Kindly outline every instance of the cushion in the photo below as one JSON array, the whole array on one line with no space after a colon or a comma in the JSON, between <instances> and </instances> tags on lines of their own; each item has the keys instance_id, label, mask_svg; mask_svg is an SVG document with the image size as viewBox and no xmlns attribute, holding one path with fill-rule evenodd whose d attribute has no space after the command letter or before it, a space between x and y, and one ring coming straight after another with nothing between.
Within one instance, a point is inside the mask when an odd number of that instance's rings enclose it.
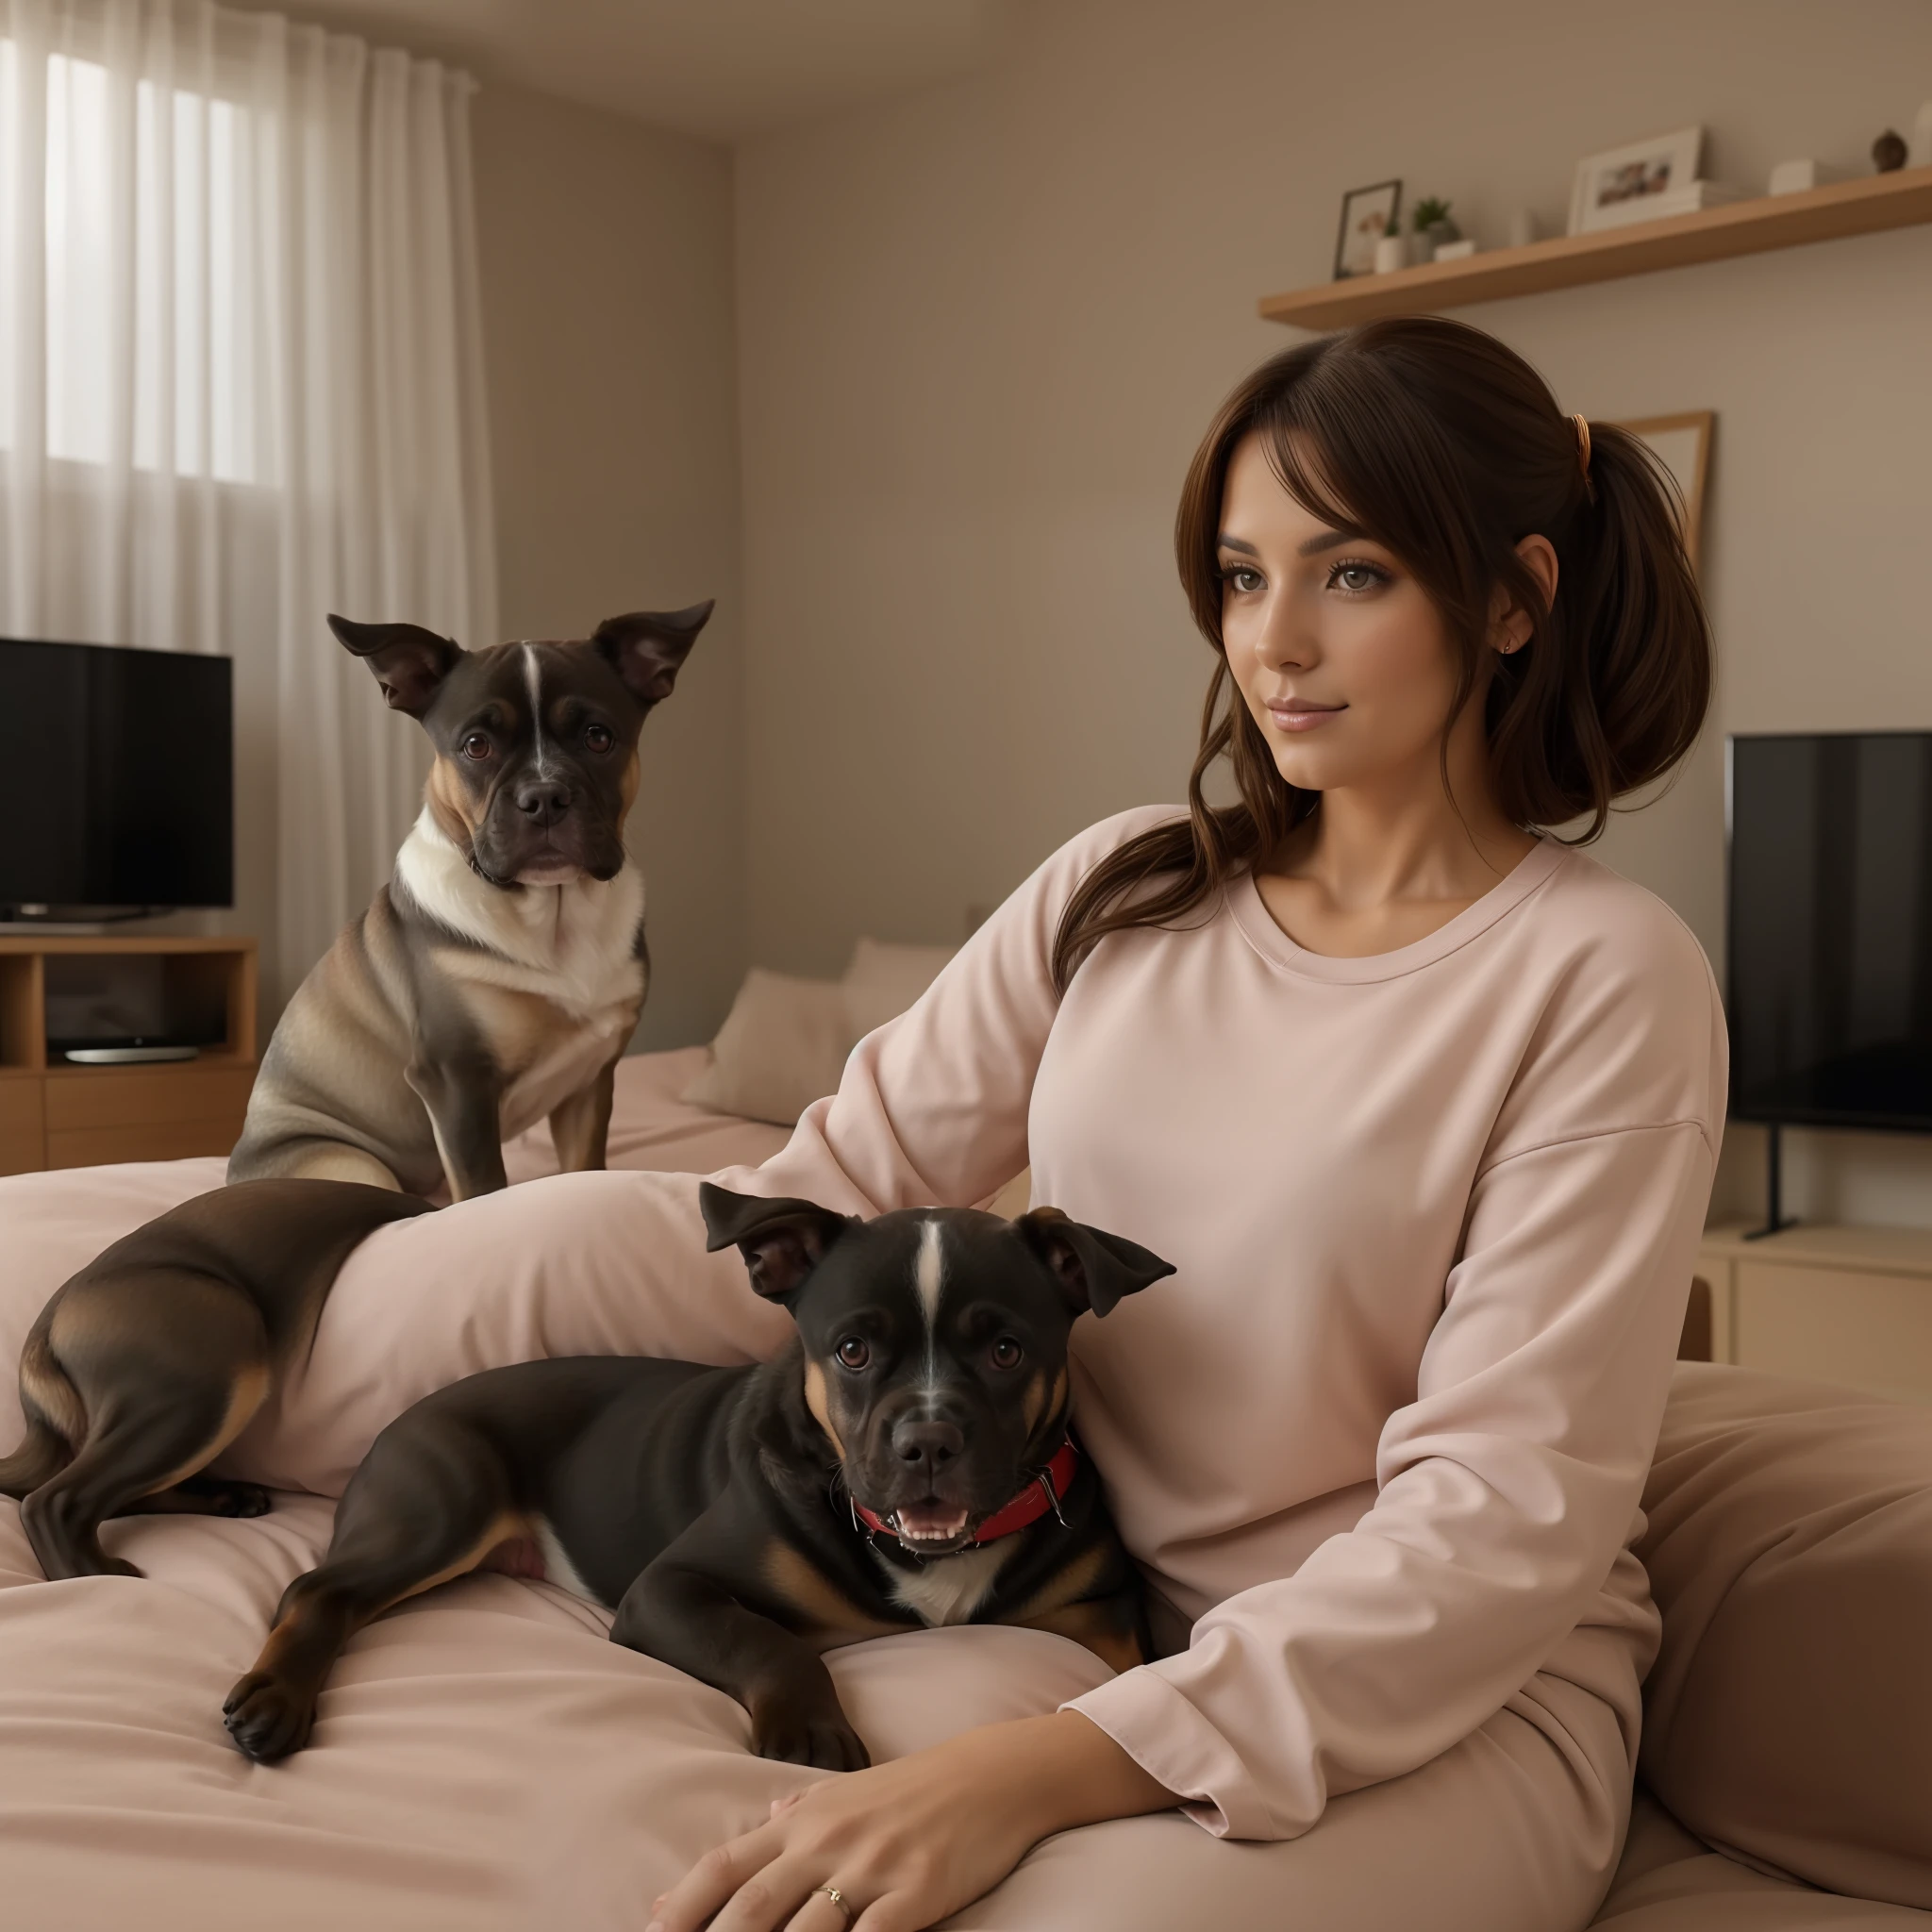
<instances>
[{"instance_id":1,"label":"cushion","mask_svg":"<svg viewBox=\"0 0 1932 1932\"><path fill-rule=\"evenodd\" d=\"M896 944L863 937L858 940L842 983L852 1041L856 1041L908 1009L921 997L953 956L953 947Z\"/></svg>"},{"instance_id":2,"label":"cushion","mask_svg":"<svg viewBox=\"0 0 1932 1932\"><path fill-rule=\"evenodd\" d=\"M1649 1524L1640 1547L1663 1620L1662 1650L1647 1685L1641 1770L1651 1789L1674 1816L1706 1841L1763 1871L1865 1898L1932 1909L1932 1410L1722 1365L1680 1363L1644 1501Z\"/></svg>"},{"instance_id":3,"label":"cushion","mask_svg":"<svg viewBox=\"0 0 1932 1932\"><path fill-rule=\"evenodd\" d=\"M1882 1927L1925 1932L1932 1920L1907 1907L1831 1894L1765 1874L1711 1850L1687 1833L1641 1787L1636 1794L1625 1848L1608 1893L1591 1925L1620 1932L1879 1932Z\"/></svg>"},{"instance_id":4,"label":"cushion","mask_svg":"<svg viewBox=\"0 0 1932 1932\"><path fill-rule=\"evenodd\" d=\"M717 1111L790 1126L813 1101L837 1090L852 1040L843 986L839 982L801 978L752 968L714 1041L710 1065L682 1092L685 1102Z\"/></svg>"}]
</instances>

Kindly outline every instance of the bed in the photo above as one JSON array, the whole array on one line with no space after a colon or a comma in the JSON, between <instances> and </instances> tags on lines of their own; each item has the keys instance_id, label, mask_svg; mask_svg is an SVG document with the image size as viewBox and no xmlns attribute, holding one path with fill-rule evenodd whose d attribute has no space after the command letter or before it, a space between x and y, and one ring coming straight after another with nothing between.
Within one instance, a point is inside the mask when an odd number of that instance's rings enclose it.
<instances>
[{"instance_id":1,"label":"bed","mask_svg":"<svg viewBox=\"0 0 1932 1932\"><path fill-rule=\"evenodd\" d=\"M276 1488L277 1507L257 1522L136 1517L107 1526L108 1546L144 1568L146 1579L42 1580L10 1504L0 1504L0 1922L27 1928L282 1928L282 1932L535 1932L641 1926L644 1905L707 1846L762 1819L771 1801L812 1774L749 1756L745 1714L728 1698L606 1640L608 1617L556 1587L508 1574L476 1574L401 1607L360 1635L332 1678L314 1747L280 1768L257 1767L231 1749L217 1719L223 1695L256 1653L282 1587L325 1548L335 1496L379 1421L425 1390L491 1361L643 1348L716 1361L741 1360L773 1345L783 1319L748 1293L733 1255L673 1301L638 1295L626 1265L690 1200L696 1174L763 1158L787 1138L782 1128L695 1108L677 1098L705 1061L698 1050L627 1058L620 1068L608 1174L559 1175L541 1130L510 1148L508 1191L376 1235L344 1270L306 1371L225 1462ZM1050 1840L955 1926L1057 1932L1081 1924L1275 1932L1271 1872L1295 1846L1223 1845L1172 1814ZM1046 1634L992 1628L928 1632L853 1646L829 1659L853 1719L881 1760L977 1722L1046 1708L1093 1685L1106 1669L1085 1650ZM0 1182L0 1359L8 1365L49 1291L114 1237L223 1179L220 1161L195 1160L11 1177ZM1716 1855L1646 1800L1604 1917L1624 1932L1858 1925L1922 1914L1816 1893ZM0 1446L18 1439L11 1373L0 1380ZM1432 1923L1427 1901L1455 1873L1417 1874L1417 1925ZM1344 1797L1319 1828L1345 1848L1356 1826ZM1353 1925L1343 1890L1327 1923Z\"/></svg>"}]
</instances>

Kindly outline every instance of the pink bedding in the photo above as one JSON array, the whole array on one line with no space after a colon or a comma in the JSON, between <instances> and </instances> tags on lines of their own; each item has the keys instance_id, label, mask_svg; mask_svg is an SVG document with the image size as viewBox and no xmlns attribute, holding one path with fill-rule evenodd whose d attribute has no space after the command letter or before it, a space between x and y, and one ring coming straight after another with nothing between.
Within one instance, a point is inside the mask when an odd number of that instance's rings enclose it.
<instances>
[{"instance_id":1,"label":"pink bedding","mask_svg":"<svg viewBox=\"0 0 1932 1932\"><path fill-rule=\"evenodd\" d=\"M815 1774L751 1757L743 1711L724 1695L607 1641L608 1616L552 1586L493 1574L466 1578L398 1609L362 1633L334 1675L313 1747L281 1768L256 1767L230 1748L218 1720L222 1696L255 1655L281 1588L323 1550L336 1496L376 1428L428 1389L493 1363L574 1352L651 1352L728 1362L769 1349L785 1321L748 1292L734 1255L671 1292L640 1266L672 1218L693 1213L694 1174L761 1158L784 1141L780 1130L685 1109L674 1097L699 1062L688 1053L625 1062L609 1174L539 1178L552 1164L538 1136L513 1149L510 1171L526 1185L378 1233L343 1271L307 1369L233 1450L227 1465L277 1487L277 1508L258 1522L136 1517L107 1527L106 1541L147 1571L145 1579L42 1580L10 1504L0 1503L0 1926L311 1932L592 1932L642 1925L645 1904L709 1843L761 1820L772 1799ZM1493 1813L1513 1782L1554 1774L1543 1740L1453 1751L1405 1781L1338 1799L1307 1840L1270 1846L1218 1842L1174 1814L1049 1840L957 1927L1275 1930L1291 1899L1297 1924L1389 1929L1356 1911L1358 1874L1397 1843L1414 1864L1411 1924L1456 1932L1458 1862L1483 1836L1462 1826L1462 1807ZM829 1658L853 1719L882 1760L974 1723L1051 1708L1107 1674L1089 1652L1041 1633L968 1628L858 1644ZM0 1447L20 1429L10 1364L48 1292L113 1238L222 1179L219 1161L184 1161L0 1179ZM1633 1931L1708 1923L1677 1916L1653 1839L1642 1891L1612 1901ZM1724 1924L1794 1926L1838 1921L1745 1915Z\"/></svg>"}]
</instances>

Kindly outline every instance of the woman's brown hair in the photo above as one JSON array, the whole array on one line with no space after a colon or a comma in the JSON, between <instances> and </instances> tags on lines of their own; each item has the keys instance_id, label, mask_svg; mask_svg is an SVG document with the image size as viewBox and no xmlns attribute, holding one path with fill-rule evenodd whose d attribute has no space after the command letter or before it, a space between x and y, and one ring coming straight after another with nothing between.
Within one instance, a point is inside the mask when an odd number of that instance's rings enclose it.
<instances>
[{"instance_id":1,"label":"woman's brown hair","mask_svg":"<svg viewBox=\"0 0 1932 1932\"><path fill-rule=\"evenodd\" d=\"M1589 814L1576 844L1600 836L1613 800L1667 773L1691 746L1705 717L1713 675L1708 625L1680 532L1672 479L1637 438L1608 423L1590 425L1588 445L1533 368L1493 337L1441 318L1396 318L1315 340L1269 359L1226 398L1191 464L1174 531L1180 575L1197 625L1217 655L1189 789L1190 817L1135 837L1087 874L1067 906L1055 941L1053 973L1061 992L1094 944L1112 931L1174 924L1203 905L1227 878L1272 857L1320 799L1287 784L1232 681L1224 650L1218 540L1227 469L1238 443L1257 434L1284 486L1309 512L1381 542L1409 570L1440 613L1461 659L1458 691L1444 731L1477 689L1496 589L1532 619L1527 646L1497 658L1484 699L1490 777L1502 810L1518 825L1546 827ZM1557 591L1548 608L1515 545L1531 533L1547 537L1558 558ZM1203 784L1219 759L1229 759L1239 802L1208 805Z\"/></svg>"}]
</instances>

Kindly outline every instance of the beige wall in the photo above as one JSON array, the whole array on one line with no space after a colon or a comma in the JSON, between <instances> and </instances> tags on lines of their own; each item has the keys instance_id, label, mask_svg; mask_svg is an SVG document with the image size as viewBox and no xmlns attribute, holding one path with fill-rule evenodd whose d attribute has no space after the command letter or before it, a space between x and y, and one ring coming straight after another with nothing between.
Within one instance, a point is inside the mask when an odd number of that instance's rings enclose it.
<instances>
[{"instance_id":1,"label":"beige wall","mask_svg":"<svg viewBox=\"0 0 1932 1932\"><path fill-rule=\"evenodd\" d=\"M583 635L604 616L641 608L674 608L714 595L719 605L674 694L644 726L642 790L631 822L631 844L646 872L654 978L636 1045L685 1044L714 1032L743 970L743 758L730 158L722 150L592 110L491 85L474 106L476 195L496 502L502 626L506 637Z\"/></svg>"},{"instance_id":2,"label":"beige wall","mask_svg":"<svg viewBox=\"0 0 1932 1932\"><path fill-rule=\"evenodd\" d=\"M1180 794L1208 658L1188 625L1170 558L1170 521L1184 463L1214 404L1237 375L1294 338L1255 318L1258 294L1326 277L1341 192L1391 175L1452 199L1467 228L1498 246L1519 204L1558 227L1576 156L1700 119L1710 130L1708 173L1754 190L1790 155L1853 160L1932 92L1932 12L1913 0L1711 0L1556 9L1520 0L1323 8L1224 0L1051 0L991 74L741 150L737 244L746 563L750 953L769 964L834 971L858 932L943 941L1074 829L1121 806ZM1722 733L1734 728L1932 724L1932 608L1923 561L1932 446L1932 232L1917 229L1463 311L1531 357L1568 407L1607 418L1709 408L1718 412L1706 573L1723 658L1720 708L1705 745L1662 804L1616 826L1604 853L1674 903L1722 963ZM1818 1137L1793 1147L1792 1188L1806 1212L1932 1222L1932 1142Z\"/></svg>"}]
</instances>

